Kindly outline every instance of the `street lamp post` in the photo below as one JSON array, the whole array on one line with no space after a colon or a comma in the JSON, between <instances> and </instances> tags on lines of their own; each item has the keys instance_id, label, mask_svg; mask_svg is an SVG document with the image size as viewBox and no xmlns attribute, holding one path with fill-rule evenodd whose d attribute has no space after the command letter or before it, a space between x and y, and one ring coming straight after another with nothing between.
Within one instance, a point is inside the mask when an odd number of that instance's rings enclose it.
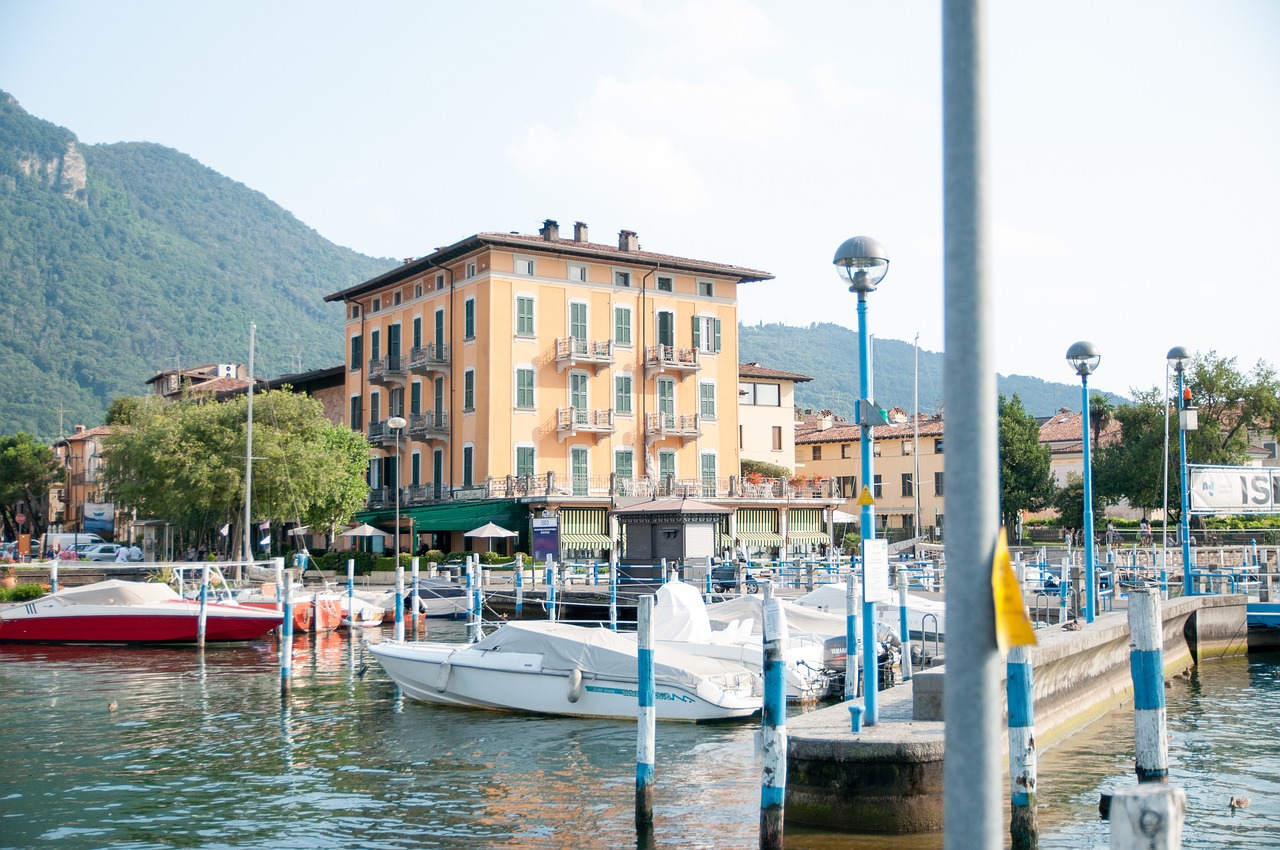
<instances>
[{"instance_id":1,"label":"street lamp post","mask_svg":"<svg viewBox=\"0 0 1280 850\"><path fill-rule=\"evenodd\" d=\"M1080 376L1082 383L1082 426L1084 503L1083 510L1086 591L1085 596L1085 617L1087 623L1093 623L1096 613L1095 561L1090 434L1090 416L1088 386L1088 376L1096 370L1100 360L1100 355L1096 346L1089 342L1081 341L1070 346L1066 356L1067 361Z\"/></svg>"},{"instance_id":2,"label":"street lamp post","mask_svg":"<svg viewBox=\"0 0 1280 850\"><path fill-rule=\"evenodd\" d=\"M1176 346L1167 353L1167 362L1177 375L1177 389L1176 402L1179 406L1179 467L1181 496L1180 501L1181 506L1179 528L1182 548L1183 582L1184 595L1189 596L1195 594L1192 572L1189 530L1189 505L1188 474L1186 454L1186 431L1195 429L1195 423L1187 412L1189 406L1184 399L1184 371L1190 359L1190 353L1185 347Z\"/></svg>"},{"instance_id":3,"label":"street lamp post","mask_svg":"<svg viewBox=\"0 0 1280 850\"><path fill-rule=\"evenodd\" d=\"M394 550L395 556L394 565L399 568L400 538L400 499L401 465L400 440L401 433L407 424L407 419L395 415L387 420L387 427L395 432L396 446L395 487L395 541Z\"/></svg>"},{"instance_id":4,"label":"street lamp post","mask_svg":"<svg viewBox=\"0 0 1280 850\"><path fill-rule=\"evenodd\" d=\"M874 238L856 235L840 245L833 260L841 277L857 295L860 399L858 405L858 419L860 427L861 472L864 489L872 487L873 480L871 411L876 407L871 402L870 344L867 329L867 294L874 291L887 272L889 263L885 250ZM874 600L868 599L867 541L874 539L874 508L869 499L860 499L863 572L863 653L864 721L869 727L877 722L878 667L876 653ZM855 652L857 648L847 647L847 652Z\"/></svg>"}]
</instances>

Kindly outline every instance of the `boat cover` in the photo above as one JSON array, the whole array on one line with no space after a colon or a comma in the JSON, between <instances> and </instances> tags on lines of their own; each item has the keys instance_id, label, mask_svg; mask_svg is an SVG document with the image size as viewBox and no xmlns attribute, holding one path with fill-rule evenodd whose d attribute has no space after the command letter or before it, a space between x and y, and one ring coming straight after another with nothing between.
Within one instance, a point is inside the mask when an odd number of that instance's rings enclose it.
<instances>
[{"instance_id":1,"label":"boat cover","mask_svg":"<svg viewBox=\"0 0 1280 850\"><path fill-rule=\"evenodd\" d=\"M472 646L470 650L541 654L543 670L568 672L576 668L584 673L626 681L637 681L638 645L634 636L625 636L604 628L584 627L549 621L520 621L508 623ZM698 656L664 647L654 649L655 680L659 683L682 686L694 692L704 678L748 673L745 667L734 662Z\"/></svg>"},{"instance_id":2,"label":"boat cover","mask_svg":"<svg viewBox=\"0 0 1280 850\"><path fill-rule=\"evenodd\" d=\"M846 594L845 582L838 582L819 586L796 600L796 604L837 614L843 617L846 612L845 604ZM913 611L935 614L941 619L945 612L945 603L908 593L907 598L907 609ZM892 602L876 602L880 613L886 610L896 611L898 607L896 596Z\"/></svg>"},{"instance_id":3,"label":"boat cover","mask_svg":"<svg viewBox=\"0 0 1280 850\"><path fill-rule=\"evenodd\" d=\"M169 602L182 601L182 597L166 584L155 582L132 582L113 579L65 589L51 596L55 599L65 605L105 605L118 606L149 605Z\"/></svg>"},{"instance_id":4,"label":"boat cover","mask_svg":"<svg viewBox=\"0 0 1280 850\"><path fill-rule=\"evenodd\" d=\"M792 637L811 635L819 639L845 635L847 617L808 607L802 607L791 601L779 600L786 617L788 632ZM727 626L736 620L752 622L752 633L758 635L762 633L763 610L763 598L758 595L742 596L706 606L706 612L712 624Z\"/></svg>"},{"instance_id":5,"label":"boat cover","mask_svg":"<svg viewBox=\"0 0 1280 850\"><path fill-rule=\"evenodd\" d=\"M657 591L653 619L654 640L700 643L712 642L712 629L707 612L707 608L698 590L693 585L674 580L662 585Z\"/></svg>"}]
</instances>

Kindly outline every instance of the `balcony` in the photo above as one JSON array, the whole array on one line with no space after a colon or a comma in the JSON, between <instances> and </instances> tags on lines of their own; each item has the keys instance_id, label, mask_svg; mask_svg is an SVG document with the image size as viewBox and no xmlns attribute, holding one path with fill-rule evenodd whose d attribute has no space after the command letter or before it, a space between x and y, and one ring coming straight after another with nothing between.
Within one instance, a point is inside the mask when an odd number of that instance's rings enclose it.
<instances>
[{"instance_id":1,"label":"balcony","mask_svg":"<svg viewBox=\"0 0 1280 850\"><path fill-rule=\"evenodd\" d=\"M699 350L694 348L680 348L669 345L657 345L645 347L645 378L664 373L675 374L682 378L687 375L696 373L700 369Z\"/></svg>"},{"instance_id":2,"label":"balcony","mask_svg":"<svg viewBox=\"0 0 1280 850\"><path fill-rule=\"evenodd\" d=\"M598 441L599 436L614 433L614 414L613 410L591 410L573 407L557 409L557 435L559 443L580 433L595 435Z\"/></svg>"},{"instance_id":3,"label":"balcony","mask_svg":"<svg viewBox=\"0 0 1280 850\"><path fill-rule=\"evenodd\" d=\"M373 358L369 360L367 377L370 383L377 385L403 384L406 378L406 360L402 355L394 354L389 354L380 358Z\"/></svg>"},{"instance_id":4,"label":"balcony","mask_svg":"<svg viewBox=\"0 0 1280 850\"><path fill-rule=\"evenodd\" d=\"M600 368L612 365L614 361L613 344L610 340L587 340L574 337L556 338L555 359L558 374L569 368L580 366L592 366L593 372L598 372Z\"/></svg>"},{"instance_id":5,"label":"balcony","mask_svg":"<svg viewBox=\"0 0 1280 850\"><path fill-rule=\"evenodd\" d=\"M413 374L426 375L435 372L449 373L450 369L450 348L448 344L430 344L426 346L412 348L409 353L408 368Z\"/></svg>"},{"instance_id":6,"label":"balcony","mask_svg":"<svg viewBox=\"0 0 1280 850\"><path fill-rule=\"evenodd\" d=\"M645 415L645 436L654 439L663 439L676 436L686 442L691 439L695 439L700 436L700 424L698 415L678 415L671 413L655 413Z\"/></svg>"},{"instance_id":7,"label":"balcony","mask_svg":"<svg viewBox=\"0 0 1280 850\"><path fill-rule=\"evenodd\" d=\"M387 418L369 423L367 434L368 441L376 446L391 447L396 446L396 432L387 426ZM407 439L408 435L402 433L400 437L402 444Z\"/></svg>"},{"instance_id":8,"label":"balcony","mask_svg":"<svg viewBox=\"0 0 1280 850\"><path fill-rule=\"evenodd\" d=\"M449 415L447 411L429 411L424 414L409 414L407 430L409 436L423 440L447 440L450 432Z\"/></svg>"}]
</instances>

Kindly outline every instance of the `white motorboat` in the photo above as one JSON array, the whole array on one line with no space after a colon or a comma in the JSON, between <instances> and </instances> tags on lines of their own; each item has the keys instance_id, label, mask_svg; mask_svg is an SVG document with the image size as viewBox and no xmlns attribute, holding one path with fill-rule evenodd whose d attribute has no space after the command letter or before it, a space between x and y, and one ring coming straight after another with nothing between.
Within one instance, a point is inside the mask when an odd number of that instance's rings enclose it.
<instances>
[{"instance_id":1,"label":"white motorboat","mask_svg":"<svg viewBox=\"0 0 1280 850\"><path fill-rule=\"evenodd\" d=\"M552 715L636 719L638 706L637 641L603 628L587 628L549 621L509 622L475 644L383 642L369 645L369 650L409 697L430 703ZM737 663L656 647L654 653L656 719L695 722L745 718L757 712L762 706L762 682L759 676Z\"/></svg>"},{"instance_id":2,"label":"white motorboat","mask_svg":"<svg viewBox=\"0 0 1280 850\"><path fill-rule=\"evenodd\" d=\"M349 595L344 593L339 595L338 603L342 614L341 626L349 628L366 628L379 627L383 624L386 612L384 608L362 598L357 594Z\"/></svg>"},{"instance_id":3,"label":"white motorboat","mask_svg":"<svg viewBox=\"0 0 1280 850\"><path fill-rule=\"evenodd\" d=\"M908 630L915 636L932 636L936 632L939 637L945 637L945 602L907 593ZM843 618L846 614L846 586L844 581L822 585L795 600L796 604L837 615ZM900 628L900 615L896 597L891 602L876 602L876 620L878 625L888 627L896 634Z\"/></svg>"},{"instance_id":4,"label":"white motorboat","mask_svg":"<svg viewBox=\"0 0 1280 850\"><path fill-rule=\"evenodd\" d=\"M696 587L676 580L665 583L659 588L654 609L654 637L657 645L703 656L736 662L761 675L763 668L763 646L760 631L756 624L763 621L763 602L752 597L757 614L732 619L713 630L706 605ZM787 700L795 702L813 701L828 697L834 680L825 668L825 638L791 628L788 614L788 637L783 649Z\"/></svg>"}]
</instances>

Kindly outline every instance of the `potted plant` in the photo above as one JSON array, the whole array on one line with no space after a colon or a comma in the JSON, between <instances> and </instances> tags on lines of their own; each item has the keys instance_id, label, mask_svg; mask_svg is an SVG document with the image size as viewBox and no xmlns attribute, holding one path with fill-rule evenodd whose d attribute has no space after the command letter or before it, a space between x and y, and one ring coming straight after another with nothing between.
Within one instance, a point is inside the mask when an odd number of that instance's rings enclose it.
<instances>
[{"instance_id":1,"label":"potted plant","mask_svg":"<svg viewBox=\"0 0 1280 850\"><path fill-rule=\"evenodd\" d=\"M17 576L16 569L11 565L5 567L0 575L0 587L7 589L11 589L17 586Z\"/></svg>"},{"instance_id":2,"label":"potted plant","mask_svg":"<svg viewBox=\"0 0 1280 850\"><path fill-rule=\"evenodd\" d=\"M763 483L764 478L763 474L758 471L751 471L746 474L745 478L745 482L753 486L758 486Z\"/></svg>"}]
</instances>

